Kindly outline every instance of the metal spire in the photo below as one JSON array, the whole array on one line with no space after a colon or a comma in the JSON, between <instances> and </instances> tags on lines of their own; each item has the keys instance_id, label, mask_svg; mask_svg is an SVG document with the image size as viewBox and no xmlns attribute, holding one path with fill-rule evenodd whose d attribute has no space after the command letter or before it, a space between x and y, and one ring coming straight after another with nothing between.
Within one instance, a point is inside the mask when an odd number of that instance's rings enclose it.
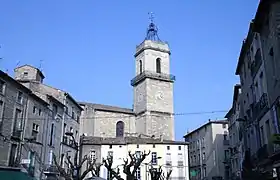
<instances>
[{"instance_id":1,"label":"metal spire","mask_svg":"<svg viewBox=\"0 0 280 180\"><path fill-rule=\"evenodd\" d=\"M156 41L162 42L161 41L158 36L157 31L158 33L158 30L155 24L154 23L154 17L152 12L150 12L148 13L150 17L149 16L150 22L149 27L148 27L146 36L145 40L149 40Z\"/></svg>"}]
</instances>

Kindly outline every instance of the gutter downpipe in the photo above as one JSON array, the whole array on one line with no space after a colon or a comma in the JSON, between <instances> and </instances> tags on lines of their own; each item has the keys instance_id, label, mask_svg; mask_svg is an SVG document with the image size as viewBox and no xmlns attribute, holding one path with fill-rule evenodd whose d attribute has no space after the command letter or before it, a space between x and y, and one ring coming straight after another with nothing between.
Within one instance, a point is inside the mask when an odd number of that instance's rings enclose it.
<instances>
[{"instance_id":1,"label":"gutter downpipe","mask_svg":"<svg viewBox=\"0 0 280 180\"><path fill-rule=\"evenodd\" d=\"M27 113L29 109L29 105L28 107L29 101L29 92L27 95L27 99L25 104L24 113L22 116L23 117L23 121L20 123L24 124L22 126L22 132L20 136L19 144L18 153L17 151L18 162L16 163L20 163L17 165L20 166L21 162L22 154L21 156L22 152L22 147L24 144L23 145L24 141L25 130L26 126L25 128L26 121L28 120L28 113Z\"/></svg>"},{"instance_id":2,"label":"gutter downpipe","mask_svg":"<svg viewBox=\"0 0 280 180\"><path fill-rule=\"evenodd\" d=\"M45 111L44 116L45 114L44 120L44 124L43 126L47 133L44 133L42 137L42 142L44 146L43 150L41 150L41 160L43 155L43 159L42 163L43 163L40 175L40 179L42 179L45 165L46 165L45 161L46 159L46 155L48 144L47 142L48 138L47 140L49 130L48 127L49 129L48 123L49 125L49 107L47 107L49 106L45 107Z\"/></svg>"},{"instance_id":3,"label":"gutter downpipe","mask_svg":"<svg viewBox=\"0 0 280 180\"><path fill-rule=\"evenodd\" d=\"M62 141L63 143L63 138L65 131L64 133L64 129L62 129L61 133L61 139L60 144L59 157L61 157L61 153L63 152L63 146ZM64 127L65 117L65 106L63 109L63 114L62 118L61 127L62 128ZM69 93L64 93L63 103L66 107L66 101L68 94Z\"/></svg>"}]
</instances>

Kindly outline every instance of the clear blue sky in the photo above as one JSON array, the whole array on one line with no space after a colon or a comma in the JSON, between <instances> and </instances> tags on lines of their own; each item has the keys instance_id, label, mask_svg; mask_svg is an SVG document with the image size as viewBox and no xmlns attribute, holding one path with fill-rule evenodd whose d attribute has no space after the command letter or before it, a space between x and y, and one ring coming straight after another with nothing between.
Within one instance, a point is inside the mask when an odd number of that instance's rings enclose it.
<instances>
[{"instance_id":1,"label":"clear blue sky","mask_svg":"<svg viewBox=\"0 0 280 180\"><path fill-rule=\"evenodd\" d=\"M210 111L217 110L228 110L232 102L233 85L239 81L234 74L242 41L246 35L250 21L254 16L259 0L217 0L213 1L197 0L178 0L174 1L150 0L133 1L129 0L85 0L81 1L67 0L50 0L46 1L24 0L0 0L1 7L0 16L0 46L0 57L4 57L0 62L0 70L8 70L9 74L13 76L13 69L20 60L20 65L27 64L39 66L41 59L44 73L46 77L45 83L68 91L78 100L119 106L131 108L133 100L133 92L129 82L134 76L135 66L134 60L135 46L143 41L149 21L147 12L154 11L155 21L159 29L160 38L169 42L172 51L171 62L171 71L177 78L174 87L174 97L175 113ZM214 119L223 118L225 113L179 116L175 117L176 131L176 138L181 139L188 129L191 130L206 122L209 118Z\"/></svg>"}]
</instances>

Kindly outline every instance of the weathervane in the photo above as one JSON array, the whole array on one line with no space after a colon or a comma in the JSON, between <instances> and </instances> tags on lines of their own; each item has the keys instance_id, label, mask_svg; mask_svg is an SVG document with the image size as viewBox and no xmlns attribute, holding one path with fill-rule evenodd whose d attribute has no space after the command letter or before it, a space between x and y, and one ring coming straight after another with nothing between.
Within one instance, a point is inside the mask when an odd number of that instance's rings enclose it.
<instances>
[{"instance_id":1,"label":"weathervane","mask_svg":"<svg viewBox=\"0 0 280 180\"><path fill-rule=\"evenodd\" d=\"M147 13L151 16L149 18L151 23L153 23L154 18L153 13L154 12L151 12Z\"/></svg>"},{"instance_id":2,"label":"weathervane","mask_svg":"<svg viewBox=\"0 0 280 180\"><path fill-rule=\"evenodd\" d=\"M158 30L155 24L154 23L154 16L153 12L149 12L148 14L149 14L150 23L148 28L145 40L150 40L159 42L161 41L158 36L157 31L158 33Z\"/></svg>"}]
</instances>

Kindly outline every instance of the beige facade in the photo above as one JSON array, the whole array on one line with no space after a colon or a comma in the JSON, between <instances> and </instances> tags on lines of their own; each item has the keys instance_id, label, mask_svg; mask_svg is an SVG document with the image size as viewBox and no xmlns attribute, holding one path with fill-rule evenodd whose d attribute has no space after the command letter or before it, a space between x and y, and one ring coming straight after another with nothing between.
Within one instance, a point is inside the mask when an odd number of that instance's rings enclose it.
<instances>
[{"instance_id":1,"label":"beige facade","mask_svg":"<svg viewBox=\"0 0 280 180\"><path fill-rule=\"evenodd\" d=\"M219 121L210 121L196 129L188 133L184 137L186 142L189 142L189 162L190 180L199 180L205 178L210 179L216 177L220 178L224 178L224 179L228 177L228 171L226 171L226 167L224 163L226 157L228 153L229 144L228 131L228 122L225 120L221 120Z\"/></svg>"},{"instance_id":2,"label":"beige facade","mask_svg":"<svg viewBox=\"0 0 280 180\"><path fill-rule=\"evenodd\" d=\"M170 74L170 51L167 43L160 41L145 40L140 45L136 47L135 62L135 77L131 81L131 85L133 86L134 96L133 109L124 108L106 105L95 104L86 102L79 103L84 107L85 111L82 114L82 122L80 125L81 133L89 136L112 137L116 137L118 129L117 123L122 123L123 132L119 133L125 136L143 135L147 137L153 137L162 138L170 140L174 140L175 136L174 127L174 123L173 88L173 84L175 80L174 76Z\"/></svg>"}]
</instances>

